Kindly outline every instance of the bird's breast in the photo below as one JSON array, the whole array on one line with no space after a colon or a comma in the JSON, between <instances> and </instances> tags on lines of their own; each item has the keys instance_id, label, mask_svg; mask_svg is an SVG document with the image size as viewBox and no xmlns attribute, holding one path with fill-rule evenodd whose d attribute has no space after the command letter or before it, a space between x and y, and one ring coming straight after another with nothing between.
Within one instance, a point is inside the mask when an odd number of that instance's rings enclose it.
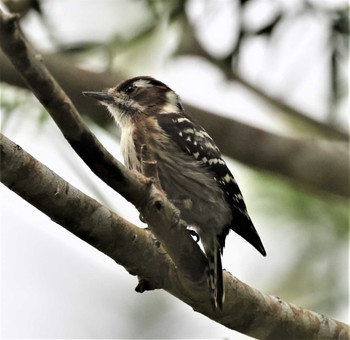
<instances>
[{"instance_id":1,"label":"bird's breast","mask_svg":"<svg viewBox=\"0 0 350 340\"><path fill-rule=\"evenodd\" d=\"M122 129L121 148L124 158L125 165L130 169L141 171L140 154L142 145L146 145L149 154L152 159L157 162L157 166L160 183L167 196L181 212L182 218L190 225L199 228L202 235L210 231L219 234L223 226L230 224L232 217L231 210L226 201L223 192L218 185L214 178L213 174L191 155L183 152L164 132L158 130L155 124L151 129L150 126L141 128L137 126L132 126Z\"/></svg>"},{"instance_id":2,"label":"bird's breast","mask_svg":"<svg viewBox=\"0 0 350 340\"><path fill-rule=\"evenodd\" d=\"M120 148L124 159L125 166L130 169L136 170L140 169L140 162L137 156L137 155L134 138L135 126L130 124L122 129Z\"/></svg>"}]
</instances>

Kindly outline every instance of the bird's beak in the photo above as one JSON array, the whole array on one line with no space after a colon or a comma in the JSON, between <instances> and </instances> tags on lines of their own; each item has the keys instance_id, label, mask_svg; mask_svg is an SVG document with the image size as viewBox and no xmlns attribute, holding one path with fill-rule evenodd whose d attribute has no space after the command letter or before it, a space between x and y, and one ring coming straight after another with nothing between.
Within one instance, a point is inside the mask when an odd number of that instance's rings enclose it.
<instances>
[{"instance_id":1,"label":"bird's beak","mask_svg":"<svg viewBox=\"0 0 350 340\"><path fill-rule=\"evenodd\" d=\"M82 92L84 96L91 97L100 101L105 102L109 102L113 101L113 97L112 96L105 92L98 92L84 91L86 92Z\"/></svg>"}]
</instances>

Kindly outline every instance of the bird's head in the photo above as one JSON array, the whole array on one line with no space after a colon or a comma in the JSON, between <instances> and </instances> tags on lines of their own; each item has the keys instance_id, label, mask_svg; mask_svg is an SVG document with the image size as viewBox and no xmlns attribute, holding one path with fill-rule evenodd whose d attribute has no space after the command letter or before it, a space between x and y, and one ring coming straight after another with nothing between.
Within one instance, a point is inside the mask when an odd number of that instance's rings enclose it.
<instances>
[{"instance_id":1,"label":"bird's head","mask_svg":"<svg viewBox=\"0 0 350 340\"><path fill-rule=\"evenodd\" d=\"M172 112L178 112L183 110L180 100L176 93L163 83L151 77L145 76L140 76L123 81L114 87L102 92L83 92L83 94L96 99L106 106L111 114L122 127L134 120L137 120L140 115L147 115L164 114Z\"/></svg>"}]
</instances>

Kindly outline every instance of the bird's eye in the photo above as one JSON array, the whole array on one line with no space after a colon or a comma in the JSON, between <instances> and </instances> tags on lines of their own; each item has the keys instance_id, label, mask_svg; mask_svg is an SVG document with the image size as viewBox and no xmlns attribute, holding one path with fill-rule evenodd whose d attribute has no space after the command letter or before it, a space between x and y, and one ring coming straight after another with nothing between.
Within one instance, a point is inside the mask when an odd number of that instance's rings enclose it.
<instances>
[{"instance_id":1,"label":"bird's eye","mask_svg":"<svg viewBox=\"0 0 350 340\"><path fill-rule=\"evenodd\" d=\"M133 92L135 90L135 86L133 85L128 85L124 90L124 92L129 94Z\"/></svg>"}]
</instances>

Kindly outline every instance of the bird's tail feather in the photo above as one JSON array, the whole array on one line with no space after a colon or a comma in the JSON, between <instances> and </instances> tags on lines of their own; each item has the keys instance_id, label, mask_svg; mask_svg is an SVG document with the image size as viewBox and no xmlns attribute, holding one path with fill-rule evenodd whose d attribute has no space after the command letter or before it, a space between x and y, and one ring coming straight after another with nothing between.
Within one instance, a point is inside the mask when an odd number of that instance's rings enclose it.
<instances>
[{"instance_id":1,"label":"bird's tail feather","mask_svg":"<svg viewBox=\"0 0 350 340\"><path fill-rule=\"evenodd\" d=\"M212 305L214 310L215 310L219 307L222 311L225 295L223 281L223 277L220 247L217 241L213 239L213 243L211 248L205 250L208 261L208 281L211 300Z\"/></svg>"},{"instance_id":2,"label":"bird's tail feather","mask_svg":"<svg viewBox=\"0 0 350 340\"><path fill-rule=\"evenodd\" d=\"M266 252L263 245L261 240L251 220L248 215L242 214L236 214L234 217L235 224L231 227L233 231L234 231L242 237L252 245L264 256L266 256Z\"/></svg>"}]
</instances>

